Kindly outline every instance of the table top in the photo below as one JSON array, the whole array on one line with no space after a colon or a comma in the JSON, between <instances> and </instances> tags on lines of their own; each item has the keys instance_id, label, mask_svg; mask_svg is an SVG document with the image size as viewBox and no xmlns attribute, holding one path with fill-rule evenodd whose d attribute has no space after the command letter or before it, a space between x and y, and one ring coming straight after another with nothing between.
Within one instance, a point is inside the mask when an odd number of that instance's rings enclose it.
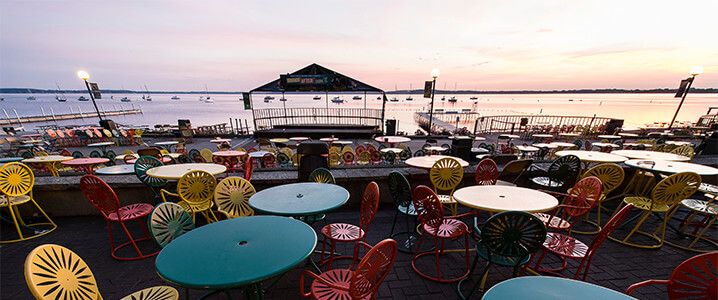
<instances>
[{"instance_id":1,"label":"table top","mask_svg":"<svg viewBox=\"0 0 718 300\"><path fill-rule=\"evenodd\" d=\"M575 150L564 150L560 151L556 151L556 156L574 155L578 157L582 162L590 162L613 163L618 163L626 161L627 159L626 157L614 154L602 152L595 151Z\"/></svg>"},{"instance_id":2,"label":"table top","mask_svg":"<svg viewBox=\"0 0 718 300\"><path fill-rule=\"evenodd\" d=\"M309 137L290 137L289 140L292 141L304 141L309 140Z\"/></svg>"},{"instance_id":3,"label":"table top","mask_svg":"<svg viewBox=\"0 0 718 300\"><path fill-rule=\"evenodd\" d=\"M633 167L650 171L672 174L684 172L693 172L699 175L718 175L718 169L708 166L693 163L672 161L656 160L643 160L637 159L635 160L628 160L624 162L627 165Z\"/></svg>"},{"instance_id":4,"label":"table top","mask_svg":"<svg viewBox=\"0 0 718 300\"><path fill-rule=\"evenodd\" d=\"M621 147L617 145L612 143L607 143L597 142L592 144L594 146L603 148L605 147L618 148Z\"/></svg>"},{"instance_id":5,"label":"table top","mask_svg":"<svg viewBox=\"0 0 718 300\"><path fill-rule=\"evenodd\" d=\"M157 142L153 144L156 145L161 146L168 145L175 145L179 143L178 141L163 141L161 142Z\"/></svg>"},{"instance_id":6,"label":"table top","mask_svg":"<svg viewBox=\"0 0 718 300\"><path fill-rule=\"evenodd\" d=\"M577 137L581 135L578 133L559 133L559 136L572 137Z\"/></svg>"},{"instance_id":7,"label":"table top","mask_svg":"<svg viewBox=\"0 0 718 300\"><path fill-rule=\"evenodd\" d=\"M109 162L109 158L76 158L71 160L63 161L62 163L63 165L74 166L93 165L97 164L101 164Z\"/></svg>"},{"instance_id":8,"label":"table top","mask_svg":"<svg viewBox=\"0 0 718 300\"><path fill-rule=\"evenodd\" d=\"M398 154L402 152L403 150L404 149L396 148L386 148L379 150L384 153L388 152L392 152Z\"/></svg>"},{"instance_id":9,"label":"table top","mask_svg":"<svg viewBox=\"0 0 718 300\"><path fill-rule=\"evenodd\" d=\"M477 136L473 138L475 139L473 140L478 141L483 141L487 139L485 137L481 137Z\"/></svg>"},{"instance_id":10,"label":"table top","mask_svg":"<svg viewBox=\"0 0 718 300\"><path fill-rule=\"evenodd\" d=\"M168 163L172 162L171 158L169 158L164 156L160 158L157 158L163 163ZM124 163L129 164L134 164L136 162L137 158L135 158L133 159L128 160Z\"/></svg>"},{"instance_id":11,"label":"table top","mask_svg":"<svg viewBox=\"0 0 718 300\"><path fill-rule=\"evenodd\" d=\"M233 140L229 139L213 139L209 141L212 143L229 143Z\"/></svg>"},{"instance_id":12,"label":"table top","mask_svg":"<svg viewBox=\"0 0 718 300\"><path fill-rule=\"evenodd\" d=\"M269 140L270 142L275 143L285 143L289 142L289 139L285 138L273 138Z\"/></svg>"},{"instance_id":13,"label":"table top","mask_svg":"<svg viewBox=\"0 0 718 300\"><path fill-rule=\"evenodd\" d=\"M212 154L213 156L232 157L237 157L246 155L247 153L243 151L239 151L229 150L227 151L221 151L213 152Z\"/></svg>"},{"instance_id":14,"label":"table top","mask_svg":"<svg viewBox=\"0 0 718 300\"><path fill-rule=\"evenodd\" d=\"M487 149L478 147L472 147L471 150L471 152L482 153L488 153L491 152Z\"/></svg>"},{"instance_id":15,"label":"table top","mask_svg":"<svg viewBox=\"0 0 718 300\"><path fill-rule=\"evenodd\" d=\"M2 157L4 158L0 158L0 163L18 162L23 160L23 158L21 157Z\"/></svg>"},{"instance_id":16,"label":"table top","mask_svg":"<svg viewBox=\"0 0 718 300\"><path fill-rule=\"evenodd\" d=\"M317 241L317 236L313 229L305 223L291 218L272 216L250 216L212 223L194 229L177 238L164 247L156 258L155 265L158 274L166 281L190 288L217 289L235 288L255 283L282 273L301 263L312 253Z\"/></svg>"},{"instance_id":17,"label":"table top","mask_svg":"<svg viewBox=\"0 0 718 300\"><path fill-rule=\"evenodd\" d=\"M498 138L502 138L515 139L519 139L520 137L521 136L510 134L502 134L498 136Z\"/></svg>"},{"instance_id":18,"label":"table top","mask_svg":"<svg viewBox=\"0 0 718 300\"><path fill-rule=\"evenodd\" d=\"M103 147L112 145L116 144L113 142L97 142L99 143L94 143L86 145L89 147Z\"/></svg>"},{"instance_id":19,"label":"table top","mask_svg":"<svg viewBox=\"0 0 718 300\"><path fill-rule=\"evenodd\" d=\"M598 135L597 138L604 139L610 139L608 140L615 139L619 139L623 138L619 135Z\"/></svg>"},{"instance_id":20,"label":"table top","mask_svg":"<svg viewBox=\"0 0 718 300\"><path fill-rule=\"evenodd\" d=\"M424 148L425 150L434 151L445 151L449 149L439 146L431 146L429 147Z\"/></svg>"},{"instance_id":21,"label":"table top","mask_svg":"<svg viewBox=\"0 0 718 300\"><path fill-rule=\"evenodd\" d=\"M471 137L470 136L466 136L461 135L457 136L450 136L447 138L452 139L471 139Z\"/></svg>"},{"instance_id":22,"label":"table top","mask_svg":"<svg viewBox=\"0 0 718 300\"><path fill-rule=\"evenodd\" d=\"M41 143L44 141L42 140L35 139L31 139L29 140L23 140L22 143L29 144L36 144Z\"/></svg>"},{"instance_id":23,"label":"table top","mask_svg":"<svg viewBox=\"0 0 718 300\"><path fill-rule=\"evenodd\" d=\"M470 164L463 159L451 156L439 155L431 155L429 156L413 157L406 160L405 163L406 164L413 167L427 169L431 169L434 164L437 161L444 158L452 158L458 161L462 167L466 167Z\"/></svg>"},{"instance_id":24,"label":"table top","mask_svg":"<svg viewBox=\"0 0 718 300\"><path fill-rule=\"evenodd\" d=\"M336 140L331 143L335 144L346 145L353 144L353 142L352 141L340 140Z\"/></svg>"},{"instance_id":25,"label":"table top","mask_svg":"<svg viewBox=\"0 0 718 300\"><path fill-rule=\"evenodd\" d=\"M539 151L539 148L531 146L527 146L519 145L517 146L516 146L519 151L524 152L534 152Z\"/></svg>"},{"instance_id":26,"label":"table top","mask_svg":"<svg viewBox=\"0 0 718 300\"><path fill-rule=\"evenodd\" d=\"M21 162L28 163L45 163L60 162L74 159L74 158L70 156L52 155L48 155L50 156L45 156L35 157L21 160L23 161Z\"/></svg>"},{"instance_id":27,"label":"table top","mask_svg":"<svg viewBox=\"0 0 718 300\"><path fill-rule=\"evenodd\" d=\"M411 141L411 139L407 137L397 136L380 136L375 138L375 141L382 143L386 142L389 143L403 143Z\"/></svg>"},{"instance_id":28,"label":"table top","mask_svg":"<svg viewBox=\"0 0 718 300\"><path fill-rule=\"evenodd\" d=\"M628 295L597 285L577 280L548 276L527 276L509 279L496 284L492 287L484 294L482 299L488 300L493 299L515 299L550 300L587 298L602 299L636 299Z\"/></svg>"},{"instance_id":29,"label":"table top","mask_svg":"<svg viewBox=\"0 0 718 300\"><path fill-rule=\"evenodd\" d=\"M633 133L618 133L619 136L624 137L637 137L640 135Z\"/></svg>"},{"instance_id":30,"label":"table top","mask_svg":"<svg viewBox=\"0 0 718 300\"><path fill-rule=\"evenodd\" d=\"M532 144L532 146L539 148L544 148L553 149L558 147L559 146L554 144L540 143Z\"/></svg>"},{"instance_id":31,"label":"table top","mask_svg":"<svg viewBox=\"0 0 718 300\"><path fill-rule=\"evenodd\" d=\"M653 146L652 144L636 143L626 143L622 144L625 146L629 146L633 147L642 146L646 148L652 148Z\"/></svg>"},{"instance_id":32,"label":"table top","mask_svg":"<svg viewBox=\"0 0 718 300\"><path fill-rule=\"evenodd\" d=\"M484 186L471 186L462 188L455 191L453 195L457 202L465 206L477 209L494 212L511 211L540 212L551 210L558 205L558 200L552 195L536 190L527 188L511 186L486 185Z\"/></svg>"},{"instance_id":33,"label":"table top","mask_svg":"<svg viewBox=\"0 0 718 300\"><path fill-rule=\"evenodd\" d=\"M249 155L250 157L255 158L260 158L267 154L267 153L271 153L270 152L262 150L260 150L258 151L250 152Z\"/></svg>"},{"instance_id":34,"label":"table top","mask_svg":"<svg viewBox=\"0 0 718 300\"><path fill-rule=\"evenodd\" d=\"M96 170L95 173L97 175L124 175L135 174L134 165L132 164L122 164L124 165L119 165L101 168Z\"/></svg>"},{"instance_id":35,"label":"table top","mask_svg":"<svg viewBox=\"0 0 718 300\"><path fill-rule=\"evenodd\" d=\"M576 147L578 146L572 143L564 142L553 142L549 144L552 145L554 145L560 147Z\"/></svg>"},{"instance_id":36,"label":"table top","mask_svg":"<svg viewBox=\"0 0 718 300\"><path fill-rule=\"evenodd\" d=\"M669 144L679 146L687 145L691 145L692 144L691 142L683 141L666 141L665 144Z\"/></svg>"},{"instance_id":37,"label":"table top","mask_svg":"<svg viewBox=\"0 0 718 300\"><path fill-rule=\"evenodd\" d=\"M320 138L320 141L329 142L331 142L339 140L338 138L328 137L324 138Z\"/></svg>"},{"instance_id":38,"label":"table top","mask_svg":"<svg viewBox=\"0 0 718 300\"><path fill-rule=\"evenodd\" d=\"M626 157L630 159L645 159L654 160L677 161L690 161L691 159L689 157L671 153L654 151L642 150L617 150L610 152L613 154L620 155Z\"/></svg>"},{"instance_id":39,"label":"table top","mask_svg":"<svg viewBox=\"0 0 718 300\"><path fill-rule=\"evenodd\" d=\"M349 198L349 192L344 188L340 186L332 184L307 182L308 183L297 183L281 185L259 191L249 199L249 205L256 210L269 214L288 216L301 216L312 215L327 212L335 209L345 204Z\"/></svg>"},{"instance_id":40,"label":"table top","mask_svg":"<svg viewBox=\"0 0 718 300\"><path fill-rule=\"evenodd\" d=\"M205 171L213 175L217 175L225 172L227 168L225 166L211 163L190 163L186 164L180 164L168 165L157 167L147 170L147 175L152 177L165 179L176 180L180 179L186 173L194 170L198 170Z\"/></svg>"},{"instance_id":41,"label":"table top","mask_svg":"<svg viewBox=\"0 0 718 300\"><path fill-rule=\"evenodd\" d=\"M553 138L553 135L551 134L533 134L532 137L539 138Z\"/></svg>"}]
</instances>

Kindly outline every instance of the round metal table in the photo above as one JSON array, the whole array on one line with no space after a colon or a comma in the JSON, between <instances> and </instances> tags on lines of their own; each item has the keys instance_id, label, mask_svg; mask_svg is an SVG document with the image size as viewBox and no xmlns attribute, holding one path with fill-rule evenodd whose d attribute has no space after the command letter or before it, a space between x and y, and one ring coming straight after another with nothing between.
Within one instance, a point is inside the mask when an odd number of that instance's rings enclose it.
<instances>
[{"instance_id":1,"label":"round metal table","mask_svg":"<svg viewBox=\"0 0 718 300\"><path fill-rule=\"evenodd\" d=\"M61 163L61 162L74 159L70 156L52 155L48 156L43 156L30 158L22 160L23 163L36 164L40 164L44 165L51 174L51 175L56 177L59 176L59 172L57 170L57 164Z\"/></svg>"},{"instance_id":2,"label":"round metal table","mask_svg":"<svg viewBox=\"0 0 718 300\"><path fill-rule=\"evenodd\" d=\"M340 139L332 137L329 137L325 138L320 138L320 141L327 142L333 142L338 140Z\"/></svg>"},{"instance_id":3,"label":"round metal table","mask_svg":"<svg viewBox=\"0 0 718 300\"><path fill-rule=\"evenodd\" d=\"M290 137L289 139L290 141L299 142L306 141L310 139L309 137Z\"/></svg>"},{"instance_id":4,"label":"round metal table","mask_svg":"<svg viewBox=\"0 0 718 300\"><path fill-rule=\"evenodd\" d=\"M619 136L625 138L636 138L640 135L633 133L618 133Z\"/></svg>"},{"instance_id":5,"label":"round metal table","mask_svg":"<svg viewBox=\"0 0 718 300\"><path fill-rule=\"evenodd\" d=\"M548 145L554 145L558 147L571 148L578 147L576 144L564 142L553 142Z\"/></svg>"},{"instance_id":6,"label":"round metal table","mask_svg":"<svg viewBox=\"0 0 718 300\"><path fill-rule=\"evenodd\" d=\"M248 153L249 156L253 158L261 158L265 155L272 152L261 150L257 151L256 151Z\"/></svg>"},{"instance_id":7,"label":"round metal table","mask_svg":"<svg viewBox=\"0 0 718 300\"><path fill-rule=\"evenodd\" d=\"M154 143L154 145L159 146L171 152L171 147L176 145L180 142L176 141L165 141L161 142L158 142Z\"/></svg>"},{"instance_id":8,"label":"round metal table","mask_svg":"<svg viewBox=\"0 0 718 300\"><path fill-rule=\"evenodd\" d=\"M547 276L527 276L509 279L496 284L492 287L483 295L482 299L486 300L497 299L518 299L547 300L576 299L584 298L601 299L636 299L630 296L604 287L581 281L563 278Z\"/></svg>"},{"instance_id":9,"label":"round metal table","mask_svg":"<svg viewBox=\"0 0 718 300\"><path fill-rule=\"evenodd\" d=\"M643 150L615 150L610 153L626 157L630 159L643 159L654 160L677 161L690 161L691 158L684 156L676 154L664 152L651 151Z\"/></svg>"},{"instance_id":10,"label":"round metal table","mask_svg":"<svg viewBox=\"0 0 718 300\"><path fill-rule=\"evenodd\" d=\"M540 139L549 139L555 137L551 134L533 134L532 137Z\"/></svg>"},{"instance_id":11,"label":"round metal table","mask_svg":"<svg viewBox=\"0 0 718 300\"><path fill-rule=\"evenodd\" d=\"M212 143L220 144L223 143L229 143L233 140L229 139L213 139L209 141Z\"/></svg>"},{"instance_id":12,"label":"round metal table","mask_svg":"<svg viewBox=\"0 0 718 300\"><path fill-rule=\"evenodd\" d=\"M483 137L476 136L475 138L474 136L474 141L482 141L487 140L485 139L487 138Z\"/></svg>"},{"instance_id":13,"label":"round metal table","mask_svg":"<svg viewBox=\"0 0 718 300\"><path fill-rule=\"evenodd\" d=\"M207 172L213 175L223 174L227 169L225 166L211 163L189 163L187 164L180 164L168 165L157 167L147 170L146 174L152 177L170 180L179 180L185 173L195 170L199 170Z\"/></svg>"},{"instance_id":14,"label":"round metal table","mask_svg":"<svg viewBox=\"0 0 718 300\"><path fill-rule=\"evenodd\" d=\"M628 160L623 163L629 166L636 168L653 172L671 174L686 172L693 172L703 176L718 175L718 169L708 166L698 164L683 162L657 160Z\"/></svg>"},{"instance_id":15,"label":"round metal table","mask_svg":"<svg viewBox=\"0 0 718 300\"><path fill-rule=\"evenodd\" d=\"M261 281L288 271L302 262L311 254L317 244L317 236L313 229L305 223L291 218L272 216L250 216L211 223L192 230L174 240L161 250L155 261L155 268L160 277L169 282L188 288L223 290L251 285L261 298Z\"/></svg>"},{"instance_id":16,"label":"round metal table","mask_svg":"<svg viewBox=\"0 0 718 300\"><path fill-rule=\"evenodd\" d=\"M408 166L424 169L431 169L434 164L439 160L445 158L452 158L458 161L461 166L465 168L470 164L463 159L451 156L439 155L432 155L428 156L413 157L405 160L405 164L410 165Z\"/></svg>"},{"instance_id":17,"label":"round metal table","mask_svg":"<svg viewBox=\"0 0 718 300\"><path fill-rule=\"evenodd\" d=\"M135 174L134 165L132 164L122 164L124 165L119 165L107 167L102 168L95 170L95 174L98 175L126 175Z\"/></svg>"},{"instance_id":18,"label":"round metal table","mask_svg":"<svg viewBox=\"0 0 718 300\"><path fill-rule=\"evenodd\" d=\"M403 150L404 149L396 148L384 148L379 151L383 153L392 152L396 154L400 154Z\"/></svg>"},{"instance_id":19,"label":"round metal table","mask_svg":"<svg viewBox=\"0 0 718 300\"><path fill-rule=\"evenodd\" d=\"M239 151L229 150L227 151L221 151L213 152L212 154L213 156L228 157L238 157L245 156L247 153L243 151Z\"/></svg>"},{"instance_id":20,"label":"round metal table","mask_svg":"<svg viewBox=\"0 0 718 300\"><path fill-rule=\"evenodd\" d=\"M269 140L272 143L279 143L283 144L289 142L289 139L285 138L273 138Z\"/></svg>"},{"instance_id":21,"label":"round metal table","mask_svg":"<svg viewBox=\"0 0 718 300\"><path fill-rule=\"evenodd\" d=\"M683 141L666 141L665 144L675 145L677 146L692 145L692 143L691 142Z\"/></svg>"},{"instance_id":22,"label":"round metal table","mask_svg":"<svg viewBox=\"0 0 718 300\"><path fill-rule=\"evenodd\" d=\"M485 186L470 186L456 190L453 195L457 202L465 206L481 210L493 212L513 211L536 212L542 212L550 210L554 208L558 205L558 201L554 196L540 191L527 188L511 186L487 185Z\"/></svg>"},{"instance_id":23,"label":"round metal table","mask_svg":"<svg viewBox=\"0 0 718 300\"><path fill-rule=\"evenodd\" d=\"M0 163L18 162L23 160L23 158L21 157L2 157L4 158L0 158Z\"/></svg>"},{"instance_id":24,"label":"round metal table","mask_svg":"<svg viewBox=\"0 0 718 300\"><path fill-rule=\"evenodd\" d=\"M620 163L626 161L627 159L626 157L609 153L595 151L575 150L564 150L560 151L556 151L556 156L574 155L578 157L583 163Z\"/></svg>"},{"instance_id":25,"label":"round metal table","mask_svg":"<svg viewBox=\"0 0 718 300\"><path fill-rule=\"evenodd\" d=\"M249 205L254 209L267 214L298 217L315 215L327 212L340 207L348 201L349 197L349 192L344 188L338 185L321 183L292 183L273 187L258 192L249 199Z\"/></svg>"},{"instance_id":26,"label":"round metal table","mask_svg":"<svg viewBox=\"0 0 718 300\"><path fill-rule=\"evenodd\" d=\"M621 136L617 135L598 135L597 138L601 139L614 140L618 140L622 138Z\"/></svg>"},{"instance_id":27,"label":"round metal table","mask_svg":"<svg viewBox=\"0 0 718 300\"><path fill-rule=\"evenodd\" d=\"M405 143L411 141L411 139L406 137L398 136L380 136L375 138L375 141L382 143L388 143L392 148L395 147L395 144L400 143Z\"/></svg>"},{"instance_id":28,"label":"round metal table","mask_svg":"<svg viewBox=\"0 0 718 300\"><path fill-rule=\"evenodd\" d=\"M554 144L540 143L535 143L537 144L532 144L533 147L541 148L552 149L558 148L559 146Z\"/></svg>"},{"instance_id":29,"label":"round metal table","mask_svg":"<svg viewBox=\"0 0 718 300\"><path fill-rule=\"evenodd\" d=\"M111 146L115 144L114 142L97 142L99 143L94 143L86 145L89 147L96 147L100 148L100 152L101 150L103 154L105 154L108 146Z\"/></svg>"},{"instance_id":30,"label":"round metal table","mask_svg":"<svg viewBox=\"0 0 718 300\"><path fill-rule=\"evenodd\" d=\"M109 158L77 158L61 162L63 165L71 167L76 170L84 172L87 174L93 174L94 167L100 164L103 164L109 162Z\"/></svg>"}]
</instances>

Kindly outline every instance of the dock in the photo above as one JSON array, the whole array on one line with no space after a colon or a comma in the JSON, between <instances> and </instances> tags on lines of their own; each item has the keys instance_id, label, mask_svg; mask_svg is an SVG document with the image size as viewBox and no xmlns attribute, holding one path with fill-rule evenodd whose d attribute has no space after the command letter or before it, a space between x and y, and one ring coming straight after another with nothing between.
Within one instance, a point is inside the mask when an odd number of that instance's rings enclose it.
<instances>
[{"instance_id":1,"label":"dock","mask_svg":"<svg viewBox=\"0 0 718 300\"><path fill-rule=\"evenodd\" d=\"M18 116L16 113L15 117L10 116L3 108L4 118L0 119L0 126L4 126L16 124L46 122L52 122L64 120L81 119L96 116L96 112L75 112L63 114L45 114L37 116ZM121 115L142 114L142 110L138 108L134 108L130 109L125 109L106 111L101 111L100 114L105 117Z\"/></svg>"}]
</instances>

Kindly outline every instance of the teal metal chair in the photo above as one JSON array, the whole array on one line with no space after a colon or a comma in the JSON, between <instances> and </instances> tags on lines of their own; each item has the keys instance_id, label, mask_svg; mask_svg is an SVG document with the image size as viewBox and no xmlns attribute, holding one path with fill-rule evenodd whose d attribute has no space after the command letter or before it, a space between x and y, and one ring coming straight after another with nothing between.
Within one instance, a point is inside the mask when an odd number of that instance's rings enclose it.
<instances>
[{"instance_id":1,"label":"teal metal chair","mask_svg":"<svg viewBox=\"0 0 718 300\"><path fill-rule=\"evenodd\" d=\"M157 205L152 211L148 220L150 233L160 247L164 247L173 240L185 233L195 228L195 225L190 214L179 205L175 203L165 202Z\"/></svg>"},{"instance_id":2,"label":"teal metal chair","mask_svg":"<svg viewBox=\"0 0 718 300\"><path fill-rule=\"evenodd\" d=\"M167 181L163 179L152 177L147 175L147 171L152 168L162 166L163 164L160 160L154 157L150 156L142 156L136 160L134 166L135 174L140 181L144 184L151 188L154 198L156 202L161 202L160 194L159 189L163 188L167 183Z\"/></svg>"},{"instance_id":3,"label":"teal metal chair","mask_svg":"<svg viewBox=\"0 0 718 300\"><path fill-rule=\"evenodd\" d=\"M490 265L499 265L513 268L513 278L518 274L519 268L529 262L533 253L541 248L546 238L547 230L543 222L535 216L526 212L514 211L509 211L497 214L488 219L481 228L480 239L476 247L476 254L468 276L460 281L457 286L457 291L461 299L465 299L471 296L477 287L484 288ZM463 283L470 278L476 267L479 258L486 260L487 264L482 273L479 281L474 284L468 294L464 295L461 289Z\"/></svg>"}]
</instances>

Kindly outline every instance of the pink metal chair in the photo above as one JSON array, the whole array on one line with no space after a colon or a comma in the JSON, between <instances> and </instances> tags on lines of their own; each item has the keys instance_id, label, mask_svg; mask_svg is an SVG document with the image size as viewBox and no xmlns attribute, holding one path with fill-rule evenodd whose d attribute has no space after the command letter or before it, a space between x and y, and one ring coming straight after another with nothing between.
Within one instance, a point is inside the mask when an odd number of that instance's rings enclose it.
<instances>
[{"instance_id":1,"label":"pink metal chair","mask_svg":"<svg viewBox=\"0 0 718 300\"><path fill-rule=\"evenodd\" d=\"M86 198L94 207L98 209L106 221L112 257L119 260L136 260L151 257L158 254L159 251L147 254L143 253L139 248L137 244L138 242L152 239L147 227L147 218L153 209L152 205L144 203L138 203L121 206L117 196L110 186L106 184L103 180L94 175L84 175L80 181L80 187L82 192ZM129 241L116 246L112 231L112 222L117 222L125 233ZM146 235L143 238L135 239L127 228L126 222L136 221ZM128 246L132 246L137 256L129 257L119 256L116 252Z\"/></svg>"}]
</instances>

